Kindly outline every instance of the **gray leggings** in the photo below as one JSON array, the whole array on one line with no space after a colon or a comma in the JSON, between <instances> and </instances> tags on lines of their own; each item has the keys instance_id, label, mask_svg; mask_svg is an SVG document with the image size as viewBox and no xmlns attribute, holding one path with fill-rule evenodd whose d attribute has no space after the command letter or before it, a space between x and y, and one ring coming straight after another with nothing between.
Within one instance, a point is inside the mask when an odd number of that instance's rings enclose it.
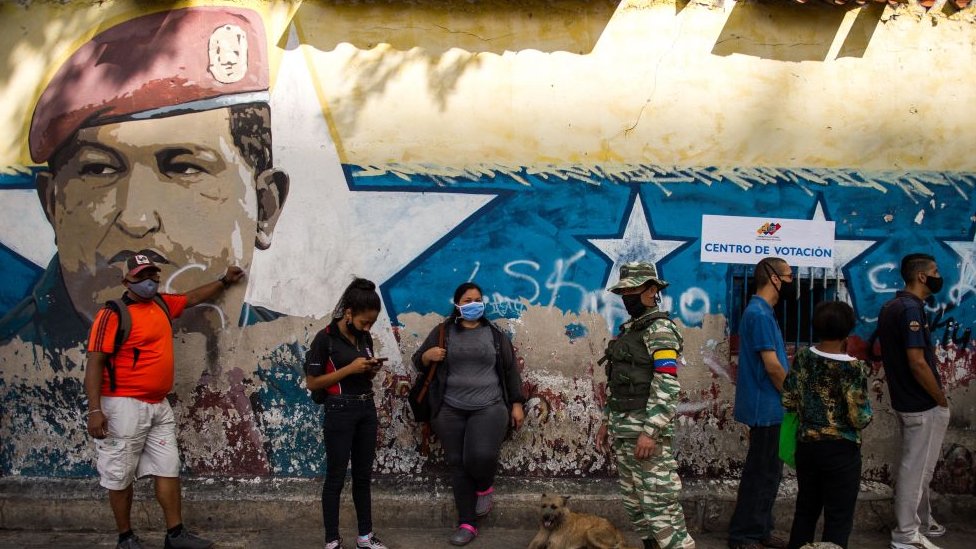
<instances>
[{"instance_id":1,"label":"gray leggings","mask_svg":"<svg viewBox=\"0 0 976 549\"><path fill-rule=\"evenodd\" d=\"M500 402L480 410L461 410L444 403L432 421L432 426L444 449L447 463L452 470L452 484L459 522L477 526L477 519L475 511L476 493L492 487L497 469L500 446L506 434L509 421L509 412L504 403Z\"/></svg>"}]
</instances>

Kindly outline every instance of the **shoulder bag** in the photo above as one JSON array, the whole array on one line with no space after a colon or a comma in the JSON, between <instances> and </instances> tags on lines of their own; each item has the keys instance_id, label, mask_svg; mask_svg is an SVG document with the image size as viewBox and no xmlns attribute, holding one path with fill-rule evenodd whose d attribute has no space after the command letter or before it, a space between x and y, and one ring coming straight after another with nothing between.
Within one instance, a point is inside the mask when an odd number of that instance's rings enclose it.
<instances>
[{"instance_id":1,"label":"shoulder bag","mask_svg":"<svg viewBox=\"0 0 976 549\"><path fill-rule=\"evenodd\" d=\"M419 423L431 421L432 411L429 396L429 388L440 362L433 362L426 373L421 372L417 374L416 380L410 390L408 397L409 404L414 420ZM445 341L446 322L442 322L439 327L438 346L444 349Z\"/></svg>"}]
</instances>

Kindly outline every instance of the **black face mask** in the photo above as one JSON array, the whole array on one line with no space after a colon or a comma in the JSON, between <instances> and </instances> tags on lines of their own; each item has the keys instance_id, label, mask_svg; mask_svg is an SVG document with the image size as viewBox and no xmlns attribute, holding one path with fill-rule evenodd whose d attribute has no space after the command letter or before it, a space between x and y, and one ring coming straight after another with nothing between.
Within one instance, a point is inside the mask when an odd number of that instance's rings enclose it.
<instances>
[{"instance_id":1,"label":"black face mask","mask_svg":"<svg viewBox=\"0 0 976 549\"><path fill-rule=\"evenodd\" d=\"M361 330L356 327L351 321L346 321L346 326L347 330L355 339L359 339L363 337L366 333L366 331Z\"/></svg>"},{"instance_id":2,"label":"black face mask","mask_svg":"<svg viewBox=\"0 0 976 549\"><path fill-rule=\"evenodd\" d=\"M640 316L645 311L647 306L641 302L641 294L627 294L621 296L625 307L630 316L635 318Z\"/></svg>"},{"instance_id":3,"label":"black face mask","mask_svg":"<svg viewBox=\"0 0 976 549\"><path fill-rule=\"evenodd\" d=\"M774 285L780 298L783 299L789 299L790 297L795 295L794 282L792 281L787 282L774 270L767 264L764 264L765 269L771 281L773 275L776 275L780 281L780 285L778 288Z\"/></svg>"},{"instance_id":4,"label":"black face mask","mask_svg":"<svg viewBox=\"0 0 976 549\"><path fill-rule=\"evenodd\" d=\"M944 281L942 277L927 276L924 285L929 289L932 294L937 294L942 290Z\"/></svg>"},{"instance_id":5,"label":"black face mask","mask_svg":"<svg viewBox=\"0 0 976 549\"><path fill-rule=\"evenodd\" d=\"M789 298L795 295L795 286L793 281L787 282L780 279L781 285L779 291L781 297L785 298Z\"/></svg>"}]
</instances>

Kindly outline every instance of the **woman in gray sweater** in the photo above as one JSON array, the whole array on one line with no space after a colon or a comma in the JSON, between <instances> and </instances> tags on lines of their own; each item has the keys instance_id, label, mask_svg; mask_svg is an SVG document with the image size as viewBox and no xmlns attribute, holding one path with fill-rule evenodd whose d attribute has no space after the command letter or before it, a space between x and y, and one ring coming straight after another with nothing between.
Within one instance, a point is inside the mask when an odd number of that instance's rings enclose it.
<instances>
[{"instance_id":1,"label":"woman in gray sweater","mask_svg":"<svg viewBox=\"0 0 976 549\"><path fill-rule=\"evenodd\" d=\"M432 364L441 362L430 385L429 396L432 412L431 424L445 451L446 460L452 471L452 483L459 524L449 541L454 545L465 545L477 537L477 518L488 514L492 506L493 485L501 444L510 426L518 430L524 420L522 384L514 348L508 336L484 317L483 293L479 285L469 282L460 285L454 292L452 312L446 320L444 347L438 346L440 327L435 327L411 359L420 372L427 372Z\"/></svg>"}]
</instances>

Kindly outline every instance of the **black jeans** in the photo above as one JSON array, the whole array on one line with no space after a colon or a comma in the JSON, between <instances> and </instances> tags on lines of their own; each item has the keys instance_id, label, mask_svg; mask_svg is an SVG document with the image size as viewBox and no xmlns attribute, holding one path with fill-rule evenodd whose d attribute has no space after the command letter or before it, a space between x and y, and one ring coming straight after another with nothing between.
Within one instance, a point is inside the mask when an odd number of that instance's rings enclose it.
<instances>
[{"instance_id":1,"label":"black jeans","mask_svg":"<svg viewBox=\"0 0 976 549\"><path fill-rule=\"evenodd\" d=\"M322 510L327 542L339 539L339 508L340 496L346 476L347 467L351 461L353 501L356 511L359 535L365 535L372 531L371 510L371 475L377 438L378 424L375 406L372 400L353 400L330 396L325 403L324 435L326 450L326 475L322 493Z\"/></svg>"},{"instance_id":2,"label":"black jeans","mask_svg":"<svg viewBox=\"0 0 976 549\"><path fill-rule=\"evenodd\" d=\"M444 448L446 460L452 471L452 484L459 524L465 523L477 527L475 508L478 491L483 491L493 486L501 444L507 432L509 413L504 403L500 402L486 408L471 411L456 409L445 403L432 421L432 425Z\"/></svg>"},{"instance_id":3,"label":"black jeans","mask_svg":"<svg viewBox=\"0 0 976 549\"><path fill-rule=\"evenodd\" d=\"M846 548L853 525L854 512L858 494L862 462L859 445L849 440L826 440L814 442L798 442L796 452L798 493L788 548L795 549L813 541L818 520L822 509L824 516L822 540Z\"/></svg>"},{"instance_id":4,"label":"black jeans","mask_svg":"<svg viewBox=\"0 0 976 549\"><path fill-rule=\"evenodd\" d=\"M770 537L774 526L772 512L782 475L783 464L778 455L779 445L780 425L776 425L750 428L749 447L738 489L736 507L730 522L729 542L743 544L759 542Z\"/></svg>"}]
</instances>

